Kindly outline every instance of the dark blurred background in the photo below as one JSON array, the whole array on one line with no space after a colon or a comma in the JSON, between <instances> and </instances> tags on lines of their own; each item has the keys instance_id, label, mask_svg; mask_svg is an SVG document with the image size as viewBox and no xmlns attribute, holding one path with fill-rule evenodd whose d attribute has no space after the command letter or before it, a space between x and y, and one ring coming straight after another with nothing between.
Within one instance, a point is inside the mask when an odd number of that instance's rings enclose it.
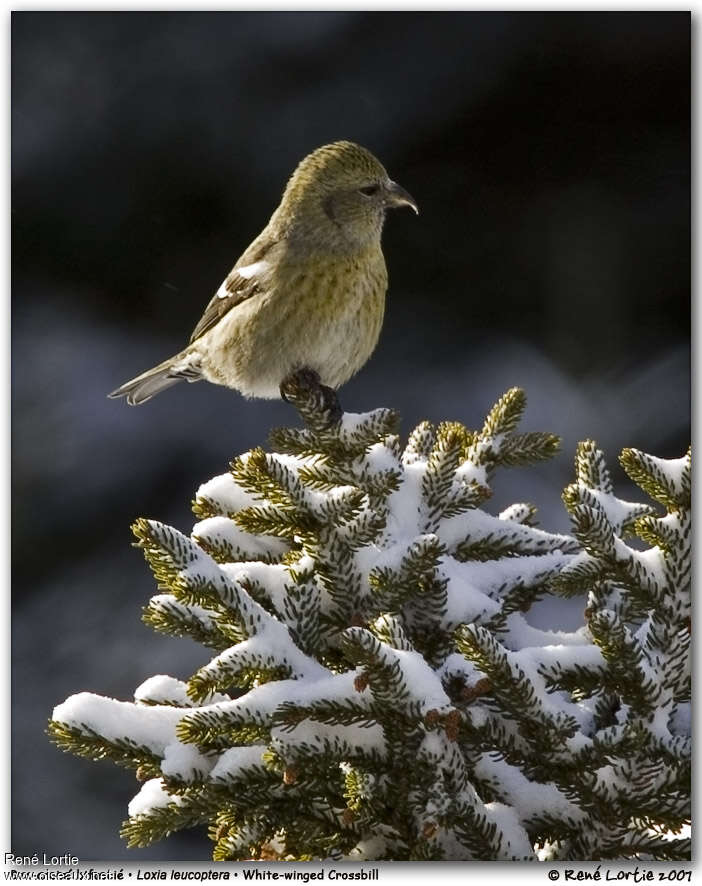
<instances>
[{"instance_id":1,"label":"dark blurred background","mask_svg":"<svg viewBox=\"0 0 702 886\"><path fill-rule=\"evenodd\" d=\"M156 672L186 678L209 657L196 644L155 636L140 621L140 609L156 587L138 551L130 549L130 521L145 515L191 529L189 503L199 483L225 471L232 456L264 442L270 427L297 420L290 407L278 402L245 402L238 394L206 384L177 386L138 410L105 398L107 391L183 347L204 306L238 256L267 221L296 162L324 142L346 137L368 146L420 204L422 214L393 213L383 237L391 281L383 336L373 360L341 392L345 409L361 412L384 404L401 409L405 434L422 418L478 424L497 397L512 384L525 387L530 400L523 427L562 434L564 452L550 464L498 477L494 507L525 499L539 505L544 528L567 529L559 492L570 479L575 442L594 436L614 465L622 446L635 446L665 457L680 457L689 443L690 225L690 16L686 13L24 13L12 15L13 489L12 852L73 853L83 859L196 859L210 856L203 833L178 834L151 850L127 851L116 833L137 785L127 772L63 755L42 734L53 706L81 689L129 699L137 685ZM555 607L549 617L572 628L573 612ZM639 497L616 468L618 492Z\"/></svg>"}]
</instances>

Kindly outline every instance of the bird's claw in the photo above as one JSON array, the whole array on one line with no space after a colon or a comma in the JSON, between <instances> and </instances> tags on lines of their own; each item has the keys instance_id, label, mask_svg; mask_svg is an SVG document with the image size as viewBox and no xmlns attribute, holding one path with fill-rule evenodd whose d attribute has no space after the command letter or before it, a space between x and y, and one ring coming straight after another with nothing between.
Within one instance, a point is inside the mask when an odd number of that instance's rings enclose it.
<instances>
[{"instance_id":1,"label":"bird's claw","mask_svg":"<svg viewBox=\"0 0 702 886\"><path fill-rule=\"evenodd\" d=\"M280 392L283 400L292 404L297 408L306 424L311 428L317 430L326 430L339 423L344 414L335 390L321 383L320 375L315 370L304 367L289 374L280 385Z\"/></svg>"},{"instance_id":2,"label":"bird's claw","mask_svg":"<svg viewBox=\"0 0 702 886\"><path fill-rule=\"evenodd\" d=\"M314 392L322 387L320 376L316 371L306 367L304 367L289 374L282 382L280 386L280 391L282 399L286 402L294 402L299 393L306 391L310 393Z\"/></svg>"}]
</instances>

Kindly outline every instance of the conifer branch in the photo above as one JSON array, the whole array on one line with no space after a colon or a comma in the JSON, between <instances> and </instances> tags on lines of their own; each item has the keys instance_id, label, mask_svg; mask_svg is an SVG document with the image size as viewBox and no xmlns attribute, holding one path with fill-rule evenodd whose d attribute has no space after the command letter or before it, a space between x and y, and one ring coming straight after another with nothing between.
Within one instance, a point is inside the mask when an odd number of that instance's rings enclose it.
<instances>
[{"instance_id":1,"label":"conifer branch","mask_svg":"<svg viewBox=\"0 0 702 886\"><path fill-rule=\"evenodd\" d=\"M159 632L192 638L216 653L185 682L161 675L145 680L130 703L83 693L56 707L48 729L51 740L70 753L135 769L142 784L121 831L129 846L147 846L182 828L207 826L215 859L542 860L637 858L682 861L690 854L691 710L690 644L691 582L690 456L666 461L629 448L621 455L622 466L654 504L618 499L604 455L593 440L577 446L574 480L562 494L573 528L568 535L536 528L536 507L521 502L490 512L491 480L496 471L548 459L559 448L556 436L519 429L527 398L519 388L508 390L474 431L457 422L420 423L401 444L397 414L385 408L361 415L331 415L331 398L293 378L285 394L302 416L303 428L281 428L271 433L272 452L257 448L232 460L230 470L200 486L192 507L198 520L190 537L157 521L137 520L133 530L160 589L144 608L144 622ZM534 602L552 595L583 596L585 625L574 631L536 629L527 616ZM626 544L633 533L649 547Z\"/></svg>"}]
</instances>

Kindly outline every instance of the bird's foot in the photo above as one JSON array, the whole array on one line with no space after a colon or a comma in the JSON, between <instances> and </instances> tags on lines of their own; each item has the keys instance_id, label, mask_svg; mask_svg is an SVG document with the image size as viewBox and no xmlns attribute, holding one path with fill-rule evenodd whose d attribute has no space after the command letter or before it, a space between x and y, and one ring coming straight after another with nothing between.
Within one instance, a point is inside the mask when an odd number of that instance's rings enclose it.
<instances>
[{"instance_id":1,"label":"bird's foot","mask_svg":"<svg viewBox=\"0 0 702 886\"><path fill-rule=\"evenodd\" d=\"M315 370L304 367L289 374L282 382L280 386L280 391L282 399L294 405L300 413L306 425L312 430L327 430L340 422L343 412L335 390L321 383L320 375Z\"/></svg>"},{"instance_id":2,"label":"bird's foot","mask_svg":"<svg viewBox=\"0 0 702 886\"><path fill-rule=\"evenodd\" d=\"M322 387L319 374L314 370L308 367L304 367L292 372L282 380L280 387L281 398L286 402L290 402L294 404L301 394L315 392Z\"/></svg>"}]
</instances>

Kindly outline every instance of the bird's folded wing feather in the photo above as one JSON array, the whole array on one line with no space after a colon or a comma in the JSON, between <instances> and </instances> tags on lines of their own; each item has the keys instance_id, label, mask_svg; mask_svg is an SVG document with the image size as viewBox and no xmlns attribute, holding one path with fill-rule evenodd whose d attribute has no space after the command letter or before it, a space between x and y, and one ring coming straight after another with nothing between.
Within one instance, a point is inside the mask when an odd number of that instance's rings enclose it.
<instances>
[{"instance_id":1,"label":"bird's folded wing feather","mask_svg":"<svg viewBox=\"0 0 702 886\"><path fill-rule=\"evenodd\" d=\"M266 239L259 243L255 241L239 260L209 303L189 339L191 344L215 326L225 314L237 305L261 291L261 276L268 264L266 257L277 241Z\"/></svg>"}]
</instances>

